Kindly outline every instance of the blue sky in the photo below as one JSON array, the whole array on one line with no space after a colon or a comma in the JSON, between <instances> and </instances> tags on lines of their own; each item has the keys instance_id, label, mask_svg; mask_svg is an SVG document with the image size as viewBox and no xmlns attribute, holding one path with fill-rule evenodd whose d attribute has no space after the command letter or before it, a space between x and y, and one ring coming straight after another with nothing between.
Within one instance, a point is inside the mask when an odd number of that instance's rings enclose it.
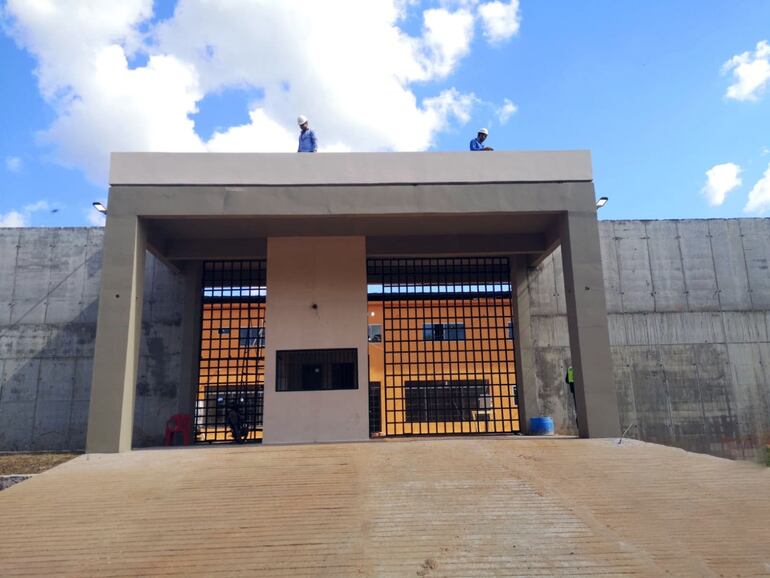
<instances>
[{"instance_id":1,"label":"blue sky","mask_svg":"<svg viewBox=\"0 0 770 578\"><path fill-rule=\"evenodd\" d=\"M208 13L196 2L126 0L125 14L80 14L65 0L60 15L41 14L20 0L3 1L3 31L0 40L0 221L35 226L77 226L100 222L89 210L92 200L106 198L106 154L111 150L291 150L295 141L294 115L305 112L328 150L463 150L480 125L490 128L489 144L499 150L554 150L584 148L592 150L597 194L611 197L599 217L609 219L642 219L759 216L770 214L770 77L762 63L770 57L757 43L770 40L770 2L759 0L700 0L619 2L615 0L521 0L520 4L471 0L411 4L392 20L392 1L362 10L354 3L339 3L348 16L312 12L297 26L297 15L312 10L313 3L242 3L242 18L230 9ZM506 101L516 106L506 121L500 114ZM707 173L715 167L710 182L711 205L705 192ZM114 3L90 2L96 12ZM52 26L74 32L51 35ZM746 211L750 190L758 197ZM404 37L392 41L393 29Z\"/></svg>"}]
</instances>

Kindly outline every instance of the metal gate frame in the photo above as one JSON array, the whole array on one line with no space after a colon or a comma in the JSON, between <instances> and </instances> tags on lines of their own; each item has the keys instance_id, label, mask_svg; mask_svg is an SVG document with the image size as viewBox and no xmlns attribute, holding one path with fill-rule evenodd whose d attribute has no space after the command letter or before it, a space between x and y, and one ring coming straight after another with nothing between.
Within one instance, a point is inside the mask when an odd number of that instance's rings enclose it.
<instances>
[{"instance_id":1,"label":"metal gate frame","mask_svg":"<svg viewBox=\"0 0 770 578\"><path fill-rule=\"evenodd\" d=\"M515 377L510 263L508 257L443 257L439 258L371 258L367 260L369 301L383 303L384 401L382 433L387 436L412 435L453 435L518 433L520 428Z\"/></svg>"},{"instance_id":2,"label":"metal gate frame","mask_svg":"<svg viewBox=\"0 0 770 578\"><path fill-rule=\"evenodd\" d=\"M195 408L194 426L196 442L260 442L262 437L264 394L265 316L266 298L266 260L219 260L203 262L200 317L200 337L197 390Z\"/></svg>"}]
</instances>

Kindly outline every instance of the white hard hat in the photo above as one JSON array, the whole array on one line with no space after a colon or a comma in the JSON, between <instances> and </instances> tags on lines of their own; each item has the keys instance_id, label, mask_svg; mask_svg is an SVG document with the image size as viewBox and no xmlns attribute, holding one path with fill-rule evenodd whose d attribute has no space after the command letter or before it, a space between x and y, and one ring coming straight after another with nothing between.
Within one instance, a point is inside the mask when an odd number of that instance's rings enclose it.
<instances>
[{"instance_id":1,"label":"white hard hat","mask_svg":"<svg viewBox=\"0 0 770 578\"><path fill-rule=\"evenodd\" d=\"M304 115L299 115L297 119L298 126L299 125L301 125L309 121L308 120Z\"/></svg>"},{"instance_id":2,"label":"white hard hat","mask_svg":"<svg viewBox=\"0 0 770 578\"><path fill-rule=\"evenodd\" d=\"M483 134L488 136L489 133L487 129L485 128L481 128L478 130L478 134Z\"/></svg>"}]
</instances>

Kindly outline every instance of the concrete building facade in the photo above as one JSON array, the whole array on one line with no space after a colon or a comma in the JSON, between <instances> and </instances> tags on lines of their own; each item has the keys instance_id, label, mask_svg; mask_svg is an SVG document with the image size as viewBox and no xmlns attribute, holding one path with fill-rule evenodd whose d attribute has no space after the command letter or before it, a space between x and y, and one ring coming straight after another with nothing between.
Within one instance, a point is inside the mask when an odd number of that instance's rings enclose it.
<instances>
[{"instance_id":1,"label":"concrete building facade","mask_svg":"<svg viewBox=\"0 0 770 578\"><path fill-rule=\"evenodd\" d=\"M142 315L145 253L148 249L172 267L214 259L267 260L267 280L251 279L252 293L265 284L270 295L263 326L253 327L267 335L264 356L234 364L244 383L264 372L263 408L264 442L273 443L368 439L368 367L366 295L369 257L389 257L388 275L404 277L402 294L387 295L404 300L409 289L423 299L461 285L477 296L504 292L502 283L489 283L495 269L490 256L505 256L507 299L523 288L525 267L545 257L560 243L563 249L564 276L580 436L615 436L619 429L611 365L590 154L580 151L555 153L504 153L482 157L470 153L294 155L113 154L86 449L93 452L125 451L131 448ZM389 358L400 373L385 385L384 412L413 434L415 422L447 422L484 421L499 408L516 415L525 432L535 374L525 352L516 357L516 402L503 401L494 377L467 380L470 365L492 366L486 352L436 353L435 341L466 341L444 334L444 327L464 328L464 322L430 319L426 327L441 329L438 337L431 335L430 362L416 350L400 350ZM259 394L231 396L231 389L216 394L223 407L204 411L213 421L240 422L241 407ZM184 315L188 325L182 347L188 358L182 383L192 383L197 305ZM233 301L233 266L203 287L223 300ZM528 324L528 302L514 298L513 326ZM447 365L448 379L426 380L426 366ZM457 412L452 396L472 389L478 388ZM434 258L435 267L416 268L415 259ZM403 369L403 355L413 355L415 368ZM197 291L194 273L189 273L185 287ZM494 328L496 341L505 341L503 325ZM384 343L402 332L397 328L384 333ZM518 327L519 345L528 341L527 331ZM254 275L259 266L247 264L247 275ZM234 375L228 354L225 375ZM229 344L232 328L221 328ZM216 383L222 380L221 367L217 364ZM440 417L427 415L439 406ZM213 405L207 393L202 403ZM462 282L473 275L474 285ZM394 391L408 392L397 399Z\"/></svg>"},{"instance_id":2,"label":"concrete building facade","mask_svg":"<svg viewBox=\"0 0 770 578\"><path fill-rule=\"evenodd\" d=\"M119 442L139 446L159 444L169 415L193 412L197 377L202 258L267 258L267 274L273 291L267 309L264 430L266 442L367 439L366 363L358 363L358 390L279 392L267 385L274 382L278 350L348 347L357 350L359 360L366 355L366 255L404 255L414 251L416 235L423 244L418 254L435 254L439 246L453 254L510 254L516 326L516 378L524 413L554 415L559 432L575 432L574 410L562 377L571 357L567 288L561 248L546 256L555 245L553 233L510 233L504 238L489 213L499 212L503 195L494 183L473 190L496 210L474 212L471 220L482 220L483 232L469 230L459 219L446 223L447 204L440 204L441 224L464 232L464 243L424 220L416 234L404 234L405 223L388 216L389 235L339 234L342 220L333 221L335 199L330 190L315 198L272 182L309 217L301 225L315 227L312 238L280 234L245 241L244 233L269 222L229 223L226 229L234 241L201 239L168 216L148 217L142 235L163 261L149 254L142 265L144 283L127 286L137 297L121 313L130 317L142 308L141 322L122 339L138 343L134 388L127 388L136 400L128 421L121 423ZM621 410L614 429L630 427L629 436L730 457L749 457L767 441L770 400L768 325L767 220L716 221L602 222L599 227L606 307L609 316L608 351L612 403ZM5 313L0 328L0 449L83 449L93 360L103 232L98 229L0 230L0 300ZM237 184L224 186L201 185L226 205L243 194L271 193ZM144 254L135 243L131 258L120 243L122 253L108 262L127 263L136 271ZM171 184L147 185L128 184L168 203ZM102 296L118 301L126 294L114 284L101 284ZM541 193L550 187L537 178L511 188L520 194L526 186ZM411 205L433 216L411 184ZM117 350L113 346L104 367L115 374ZM455 185L439 187L441 203L451 199ZM490 230L503 242L518 241L518 248L494 246ZM205 218L219 215L223 207L207 204ZM98 410L91 423L107 421L109 411ZM581 207L593 206L593 185L590 189ZM110 219L123 217L112 199ZM352 288L345 299L336 298L345 287ZM370 214L358 226L373 226ZM350 331L333 330L330 320ZM223 235L206 224L210 235ZM554 210L563 225L565 213Z\"/></svg>"}]
</instances>

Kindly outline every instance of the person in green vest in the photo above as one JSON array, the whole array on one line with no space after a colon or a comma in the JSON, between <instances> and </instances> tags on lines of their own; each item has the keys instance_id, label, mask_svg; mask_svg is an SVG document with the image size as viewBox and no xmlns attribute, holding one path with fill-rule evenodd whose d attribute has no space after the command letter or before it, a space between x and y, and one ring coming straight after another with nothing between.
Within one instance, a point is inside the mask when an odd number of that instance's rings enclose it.
<instances>
[{"instance_id":1,"label":"person in green vest","mask_svg":"<svg viewBox=\"0 0 770 578\"><path fill-rule=\"evenodd\" d=\"M575 390L574 381L574 371L572 366L570 365L567 369L565 377L565 383L569 386L570 392L573 402L573 406L575 410L576 421L576 425L579 430L579 421L577 407Z\"/></svg>"}]
</instances>

